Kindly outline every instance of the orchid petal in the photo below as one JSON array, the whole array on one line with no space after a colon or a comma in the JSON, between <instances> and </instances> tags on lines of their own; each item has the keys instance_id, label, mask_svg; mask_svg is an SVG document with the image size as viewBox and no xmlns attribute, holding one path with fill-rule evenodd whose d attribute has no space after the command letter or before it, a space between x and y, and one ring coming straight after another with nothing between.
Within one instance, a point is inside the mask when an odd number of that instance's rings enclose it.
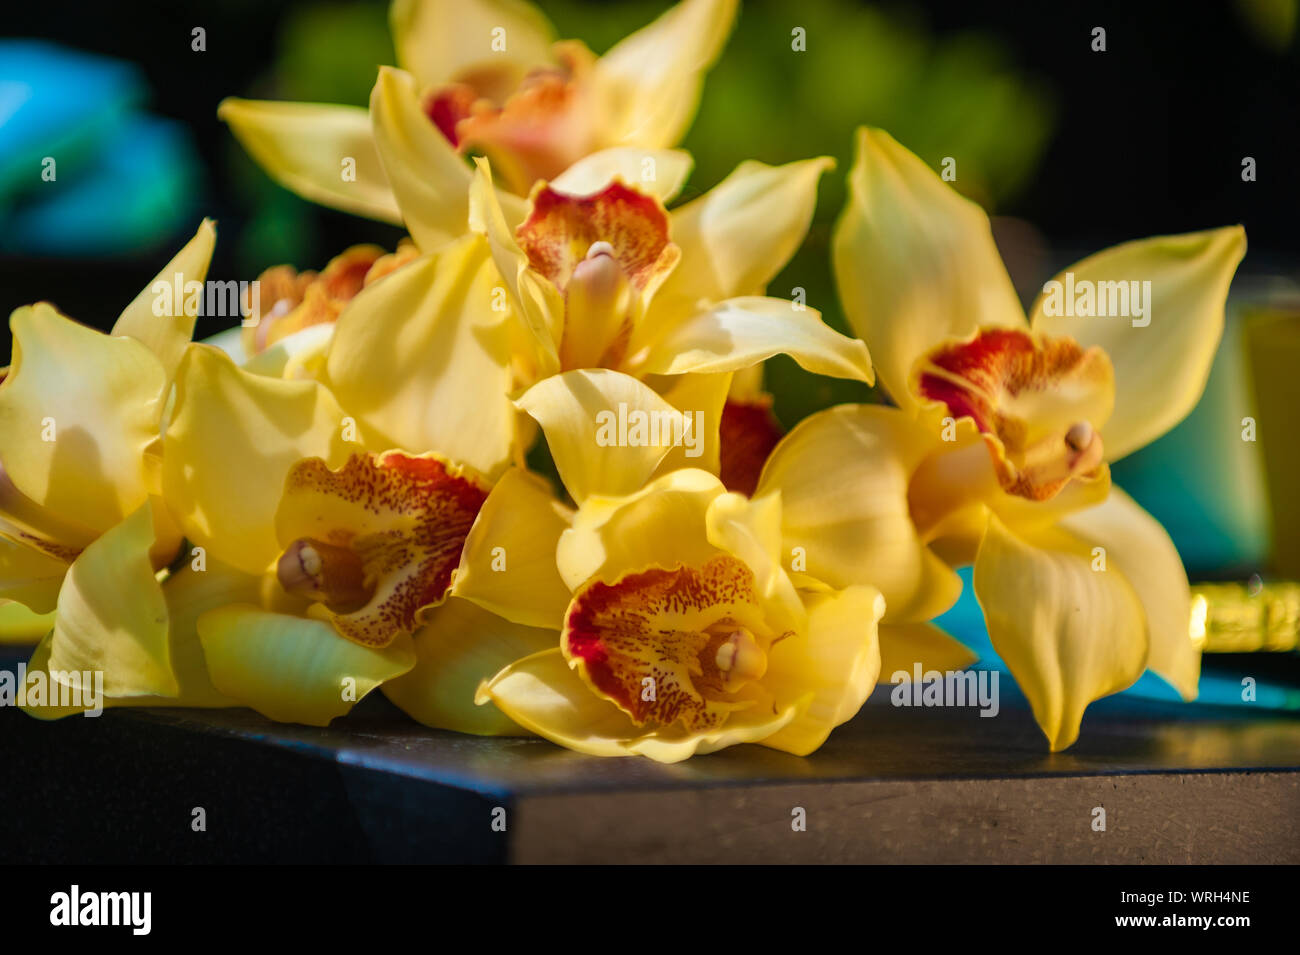
<instances>
[{"instance_id":1,"label":"orchid petal","mask_svg":"<svg viewBox=\"0 0 1300 955\"><path fill-rule=\"evenodd\" d=\"M163 367L147 346L132 338L108 336L66 318L45 302L16 310L9 320L14 340L13 363L0 388L0 457L9 480L22 494L63 518L100 533L114 526L144 503L149 490L145 449L158 438L167 382Z\"/></svg>"},{"instance_id":2,"label":"orchid petal","mask_svg":"<svg viewBox=\"0 0 1300 955\"><path fill-rule=\"evenodd\" d=\"M216 231L212 219L204 219L195 235L121 313L112 330L113 336L129 336L146 344L162 363L168 381L172 380L183 353L194 334L196 315L186 310L186 297L182 293L189 282L203 283L207 275L216 240ZM160 316L155 309L160 296L159 284L171 290L166 300L171 302L171 308Z\"/></svg>"},{"instance_id":3,"label":"orchid petal","mask_svg":"<svg viewBox=\"0 0 1300 955\"><path fill-rule=\"evenodd\" d=\"M209 346L194 344L187 350L179 368L173 416L167 434L162 479L166 500L187 538L218 559L250 574L261 574L282 552L274 532L274 517L289 468L303 457L323 457L336 466L348 455L343 433L344 415L333 396L317 382L282 380L255 375L236 367L227 355Z\"/></svg>"},{"instance_id":4,"label":"orchid petal","mask_svg":"<svg viewBox=\"0 0 1300 955\"><path fill-rule=\"evenodd\" d=\"M593 693L569 664L558 646L517 660L479 685L475 700L480 706L490 702L515 723L562 746L591 755L608 756L632 755L623 744L641 732L617 706Z\"/></svg>"},{"instance_id":5,"label":"orchid petal","mask_svg":"<svg viewBox=\"0 0 1300 955\"><path fill-rule=\"evenodd\" d=\"M658 147L671 146L681 138L697 109L704 73L718 56L731 29L738 4L735 0L683 0L651 23L622 40L601 57L595 68L595 80L603 91L610 114L607 121L608 138L614 143Z\"/></svg>"},{"instance_id":6,"label":"orchid petal","mask_svg":"<svg viewBox=\"0 0 1300 955\"><path fill-rule=\"evenodd\" d=\"M645 374L668 374L723 372L740 370L779 354L789 354L802 368L816 374L874 383L871 359L865 344L861 340L847 338L823 323L819 312L781 299L758 297L730 299L673 324L647 345L644 352L631 354L628 365Z\"/></svg>"},{"instance_id":7,"label":"orchid petal","mask_svg":"<svg viewBox=\"0 0 1300 955\"><path fill-rule=\"evenodd\" d=\"M974 585L994 647L1030 702L1036 720L1054 752L1067 748L1076 740L1085 708L1094 700L1127 688L1141 675L1149 655L1146 622L1141 600L1119 567L1099 563L1085 540L1053 527L1018 536L994 517L990 519L974 565Z\"/></svg>"},{"instance_id":8,"label":"orchid petal","mask_svg":"<svg viewBox=\"0 0 1300 955\"><path fill-rule=\"evenodd\" d=\"M517 311L524 333L525 347L540 377L559 372L560 363L558 350L564 328L565 304L562 294L555 286L530 268L528 258L516 240L513 226L507 222L497 191L494 187L489 162L479 158L470 192L470 228L488 238L493 260L513 298L512 307Z\"/></svg>"},{"instance_id":9,"label":"orchid petal","mask_svg":"<svg viewBox=\"0 0 1300 955\"><path fill-rule=\"evenodd\" d=\"M610 582L627 573L654 567L699 566L724 551L707 539L707 517L710 504L725 491L717 477L701 470L689 469L666 473L635 493L617 497L592 497L577 510L571 528L562 533L556 555L557 567L571 591L595 577Z\"/></svg>"},{"instance_id":10,"label":"orchid petal","mask_svg":"<svg viewBox=\"0 0 1300 955\"><path fill-rule=\"evenodd\" d=\"M370 102L374 141L406 226L421 251L427 253L436 251L440 246L461 236L466 230L468 218L468 193L472 175L470 167L421 109L414 78L409 73L382 66Z\"/></svg>"},{"instance_id":11,"label":"orchid petal","mask_svg":"<svg viewBox=\"0 0 1300 955\"><path fill-rule=\"evenodd\" d=\"M475 705L476 687L518 659L558 646L558 630L529 627L508 621L468 601L454 598L430 612L427 625L413 636L417 663L410 671L384 684L381 692L406 713L426 726L479 735L526 735L526 731L494 706Z\"/></svg>"},{"instance_id":12,"label":"orchid petal","mask_svg":"<svg viewBox=\"0 0 1300 955\"><path fill-rule=\"evenodd\" d=\"M323 726L346 712L375 687L412 669L416 658L409 637L402 637L383 649L367 648L347 640L322 620L264 611L254 605L234 604L210 611L198 618L197 627L212 682L225 695L247 705L273 720Z\"/></svg>"},{"instance_id":13,"label":"orchid petal","mask_svg":"<svg viewBox=\"0 0 1300 955\"><path fill-rule=\"evenodd\" d=\"M812 693L811 699L798 709L796 717L778 732L761 740L763 745L803 757L823 745L831 730L855 716L874 689L880 669L881 656L877 640L877 625L885 609L883 597L874 587L856 586L830 594L811 595L808 599L808 629L781 640L772 648L764 684L775 689L777 705Z\"/></svg>"},{"instance_id":14,"label":"orchid petal","mask_svg":"<svg viewBox=\"0 0 1300 955\"><path fill-rule=\"evenodd\" d=\"M686 421L682 413L637 379L609 369L580 369L543 379L522 395L515 404L538 421L544 431L560 477L568 491L579 504L592 495L620 495L639 490L674 445L676 436L685 434ZM641 430L632 434L638 422Z\"/></svg>"},{"instance_id":15,"label":"orchid petal","mask_svg":"<svg viewBox=\"0 0 1300 955\"><path fill-rule=\"evenodd\" d=\"M343 211L400 225L402 216L387 179L374 142L370 118L365 109L351 106L248 100L228 97L219 106L218 113L256 162L278 183L305 199Z\"/></svg>"},{"instance_id":16,"label":"orchid petal","mask_svg":"<svg viewBox=\"0 0 1300 955\"><path fill-rule=\"evenodd\" d=\"M174 696L180 688L171 667L168 639L168 613L163 592L148 556L155 539L153 508L160 503L146 503L91 544L73 561L59 595L48 664L51 671L103 671L103 691L110 696Z\"/></svg>"},{"instance_id":17,"label":"orchid petal","mask_svg":"<svg viewBox=\"0 0 1300 955\"><path fill-rule=\"evenodd\" d=\"M659 292L658 301L686 307L703 301L715 302L739 296L760 294L803 244L816 207L818 181L835 164L829 156L772 166L756 161L745 161L715 188L672 212L672 239L682 250L682 260Z\"/></svg>"},{"instance_id":18,"label":"orchid petal","mask_svg":"<svg viewBox=\"0 0 1300 955\"><path fill-rule=\"evenodd\" d=\"M500 279L490 259L487 241L471 234L404 267L365 289L353 299L338 320L326 367L327 382L348 414L355 417L371 446L403 449L411 453L433 452L490 476L500 472L512 454L516 414L507 396L511 383L507 331L491 319L493 294Z\"/></svg>"},{"instance_id":19,"label":"orchid petal","mask_svg":"<svg viewBox=\"0 0 1300 955\"><path fill-rule=\"evenodd\" d=\"M927 165L884 132L864 128L859 131L855 161L849 176L849 201L833 235L833 263L844 310L852 328L871 348L882 383L899 406L911 412L918 402L908 391L909 374L916 359L945 340L965 337L981 326L1024 326L1024 315L1014 288L994 244L987 215L980 207L951 189Z\"/></svg>"},{"instance_id":20,"label":"orchid petal","mask_svg":"<svg viewBox=\"0 0 1300 955\"><path fill-rule=\"evenodd\" d=\"M1150 646L1147 666L1174 686L1186 701L1196 698L1200 666L1200 645L1191 632L1191 596L1186 573L1172 541L1162 526L1118 487L1112 487L1106 500L1097 506L1074 512L1061 521L1061 526L1082 540L1103 548L1106 561L1124 575L1136 592L1145 613Z\"/></svg>"},{"instance_id":21,"label":"orchid petal","mask_svg":"<svg viewBox=\"0 0 1300 955\"><path fill-rule=\"evenodd\" d=\"M480 67L500 68L501 61L507 62L520 77L528 70L549 62L554 29L540 10L525 0L394 0L389 11L390 25L399 64L417 77L421 86L426 88L444 84ZM504 50L494 45L498 38L505 43Z\"/></svg>"},{"instance_id":22,"label":"orchid petal","mask_svg":"<svg viewBox=\"0 0 1300 955\"><path fill-rule=\"evenodd\" d=\"M1078 316L1075 302L1054 304L1050 294L1041 295L1032 312L1032 328L1049 335L1071 337L1084 345L1100 345L1108 354L1115 371L1115 411L1100 431L1107 460L1116 460L1162 436L1184 418L1201 398L1223 330L1225 305L1229 284L1246 248L1245 232L1239 225L1213 230L1128 242L1096 254L1070 267L1053 281L1063 283L1070 274L1072 288L1095 290L1098 299L1089 310L1105 311L1133 311L1134 315ZM1143 317L1136 317L1136 300L1127 293L1148 283Z\"/></svg>"},{"instance_id":23,"label":"orchid petal","mask_svg":"<svg viewBox=\"0 0 1300 955\"><path fill-rule=\"evenodd\" d=\"M245 371L262 376L288 379L317 377L307 372L324 364L336 327L336 323L323 323L306 327L279 340L244 362L238 362Z\"/></svg>"},{"instance_id":24,"label":"orchid petal","mask_svg":"<svg viewBox=\"0 0 1300 955\"><path fill-rule=\"evenodd\" d=\"M571 195L586 196L601 191L617 178L641 191L654 196L664 203L668 203L680 192L691 172L693 160L689 153L675 149L654 149L624 146L597 151L581 158L549 183L554 189Z\"/></svg>"},{"instance_id":25,"label":"orchid petal","mask_svg":"<svg viewBox=\"0 0 1300 955\"><path fill-rule=\"evenodd\" d=\"M216 690L211 683L196 628L197 616L228 603L257 599L260 579L213 562L200 571L187 567L169 577L163 587L168 617L168 647L171 668L177 684L176 694L114 696L105 691L100 701L103 707L138 706L195 707L229 707L239 704ZM84 698L80 706L63 706L49 700L42 705L28 705L22 708L30 715L43 720L55 719L87 711ZM27 666L29 674L38 670L50 677L50 658L54 636L51 631L39 644Z\"/></svg>"},{"instance_id":26,"label":"orchid petal","mask_svg":"<svg viewBox=\"0 0 1300 955\"><path fill-rule=\"evenodd\" d=\"M556 567L556 551L561 533L570 526L573 514L558 502L544 480L518 468L507 471L486 499L467 538L451 592L515 623L530 627L547 627L558 631L571 595Z\"/></svg>"},{"instance_id":27,"label":"orchid petal","mask_svg":"<svg viewBox=\"0 0 1300 955\"><path fill-rule=\"evenodd\" d=\"M721 427L732 375L729 371L713 374L688 374L660 379L655 383L662 398L693 421L690 439L671 449L658 466L656 475L681 468L698 468L717 474L721 468L722 442Z\"/></svg>"},{"instance_id":28,"label":"orchid petal","mask_svg":"<svg viewBox=\"0 0 1300 955\"><path fill-rule=\"evenodd\" d=\"M716 497L710 502L706 516L707 537L710 543L742 561L754 573L756 591L763 603L768 618L779 631L802 631L808 626L804 608L782 563L782 511L779 491L752 500L742 495L729 492Z\"/></svg>"},{"instance_id":29,"label":"orchid petal","mask_svg":"<svg viewBox=\"0 0 1300 955\"><path fill-rule=\"evenodd\" d=\"M797 426L774 450L759 481L757 495L780 491L787 561L800 560L795 568L838 589L859 583L879 587L886 600L886 623L927 620L948 609L961 591L960 578L925 545L912 520L908 496L911 479L922 462L940 446L938 438L915 424L904 412L886 407L843 405L814 415Z\"/></svg>"},{"instance_id":30,"label":"orchid petal","mask_svg":"<svg viewBox=\"0 0 1300 955\"><path fill-rule=\"evenodd\" d=\"M62 582L74 555L70 553L63 559L37 547L0 536L0 598L22 605L37 614L46 614L54 611Z\"/></svg>"},{"instance_id":31,"label":"orchid petal","mask_svg":"<svg viewBox=\"0 0 1300 955\"><path fill-rule=\"evenodd\" d=\"M198 632L198 621L204 614L228 605L261 602L268 589L276 585L267 576L247 574L206 556L200 565L192 561L168 576L162 587L169 618L168 640L171 665L179 687L176 697L161 705L191 707L226 707L239 705L237 701L221 693L212 683ZM287 605L293 599L286 596L282 598Z\"/></svg>"},{"instance_id":32,"label":"orchid petal","mask_svg":"<svg viewBox=\"0 0 1300 955\"><path fill-rule=\"evenodd\" d=\"M692 733L660 731L631 740L625 744L630 752L667 764L679 762L694 756L717 752L735 745L746 743L761 743L768 746L769 740L777 739L780 732L798 718L813 702L813 695L809 694L770 713L750 710L735 714L715 730Z\"/></svg>"}]
</instances>

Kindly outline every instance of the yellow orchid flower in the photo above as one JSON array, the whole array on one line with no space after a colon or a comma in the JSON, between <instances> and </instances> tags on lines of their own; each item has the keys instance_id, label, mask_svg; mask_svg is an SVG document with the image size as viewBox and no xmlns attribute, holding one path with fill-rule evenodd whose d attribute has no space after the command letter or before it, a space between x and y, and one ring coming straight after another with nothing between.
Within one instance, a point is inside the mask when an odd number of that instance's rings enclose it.
<instances>
[{"instance_id":1,"label":"yellow orchid flower","mask_svg":"<svg viewBox=\"0 0 1300 955\"><path fill-rule=\"evenodd\" d=\"M429 214L421 221L431 228L412 231L423 252L462 234L471 171L463 158L470 149L490 155L512 192L502 200L519 204L537 179L553 179L595 153L618 155L622 149L663 150L679 141L694 114L704 73L721 50L735 15L736 0L686 0L597 58L577 39L555 43L553 29L538 9L520 0L394 0L389 14L400 70L385 69L370 105L375 129L364 108L226 99L218 110L251 155L279 182L307 199L347 211L396 223L417 198ZM399 166L380 160L376 147L393 128L401 137L386 144L404 156Z\"/></svg>"},{"instance_id":2,"label":"yellow orchid flower","mask_svg":"<svg viewBox=\"0 0 1300 955\"><path fill-rule=\"evenodd\" d=\"M1199 645L1192 630L1187 578L1173 544L1158 523L1110 483L1108 463L1159 437L1188 413L1202 392L1222 329L1227 288L1246 245L1240 227L1130 242L1083 260L1049 283L1027 321L993 243L987 217L884 132L863 129L850 182L851 197L834 238L834 267L847 315L876 355L881 379L899 408L843 406L813 416L796 427L770 458L758 488L782 487L786 533L792 541L822 537L807 553L809 571L836 587L870 578L886 595L886 623L923 622L952 605L961 587L952 565L974 561L974 584L993 643L1024 691L1053 751L1071 745L1090 701L1129 686L1148 667L1193 699L1199 675Z\"/></svg>"},{"instance_id":3,"label":"yellow orchid flower","mask_svg":"<svg viewBox=\"0 0 1300 955\"><path fill-rule=\"evenodd\" d=\"M163 493L186 537L228 583L225 600L204 589L193 627L213 686L226 700L251 706L271 718L323 726L376 687L411 670L429 642L454 647L471 639L462 606L445 607L462 546L492 485L512 457L515 411L499 405L511 382L507 356L498 334L475 319L496 278L485 239L471 234L432 255L420 257L362 289L338 319L336 338L364 345L334 354L322 380L269 376L241 367L212 345L191 344L180 365L162 472ZM507 722L497 716L495 730L476 714L477 731L503 731Z\"/></svg>"},{"instance_id":4,"label":"yellow orchid flower","mask_svg":"<svg viewBox=\"0 0 1300 955\"><path fill-rule=\"evenodd\" d=\"M159 298L154 285L204 280L216 236L211 222L204 221L196 235L122 313L108 335L76 323L45 302L16 310L12 315L13 357L0 391L0 595L41 615L54 613L47 632L31 663L64 684L85 672L103 671L103 694L116 699L175 697L183 691L172 668L165 603L156 573L176 555L181 536L160 496L163 421L178 360L194 329L195 309ZM38 715L58 715L38 702L28 709Z\"/></svg>"},{"instance_id":5,"label":"yellow orchid flower","mask_svg":"<svg viewBox=\"0 0 1300 955\"><path fill-rule=\"evenodd\" d=\"M837 590L810 581L800 590L782 566L781 495L777 491L752 500L726 490L716 476L696 468L671 469L672 440L603 448L592 437L598 412L625 402L672 419L682 417L646 385L617 371L570 370L542 381L519 399L523 409L567 407L568 416L539 415L562 479L578 506L573 512L557 503L543 484L521 470L511 471L489 495L467 540L451 593L499 621L452 666L446 653L384 687L414 715L437 726L464 719L455 712L471 675L496 661L500 670L487 670L475 696L521 726L566 747L594 755L642 755L668 763L749 741L803 756L819 747L833 728L853 716L873 689L880 664L875 625L885 608L879 590L861 584ZM498 636L504 620L533 634L539 650L509 658L523 640Z\"/></svg>"},{"instance_id":6,"label":"yellow orchid flower","mask_svg":"<svg viewBox=\"0 0 1300 955\"><path fill-rule=\"evenodd\" d=\"M802 242L815 206L817 180L832 162L824 157L776 167L746 162L714 190L669 213L660 197L629 184L609 167L585 183L537 185L518 225L511 226L493 188L488 163L481 159L471 196L471 226L487 236L510 308L497 310L513 333L515 373L521 389L563 371L606 367L651 383L674 407L702 414L702 447L693 450L694 464L717 474L720 468L719 430L724 421L735 438L743 435L743 416L725 414L735 372L754 373L765 359L784 352L812 373L874 381L866 346L831 330L812 307L760 294ZM757 479L756 456L741 450L729 457L729 472L740 487ZM752 406L771 419L760 399Z\"/></svg>"},{"instance_id":7,"label":"yellow orchid flower","mask_svg":"<svg viewBox=\"0 0 1300 955\"><path fill-rule=\"evenodd\" d=\"M276 520L290 475L301 469L369 460L364 448L347 442L343 410L319 382L262 376L240 368L214 346L194 344L186 352L177 376L175 407L166 434L167 449L162 476L164 496L202 563L191 570L209 585L188 595L185 605L193 619L193 638L215 690L231 703L248 705L273 718L322 725L347 710L378 683L409 668L414 661L409 647L392 638L376 648L353 643L339 634L325 611L312 616L312 595L284 590L274 573L282 551ZM322 517L321 537L347 529Z\"/></svg>"}]
</instances>

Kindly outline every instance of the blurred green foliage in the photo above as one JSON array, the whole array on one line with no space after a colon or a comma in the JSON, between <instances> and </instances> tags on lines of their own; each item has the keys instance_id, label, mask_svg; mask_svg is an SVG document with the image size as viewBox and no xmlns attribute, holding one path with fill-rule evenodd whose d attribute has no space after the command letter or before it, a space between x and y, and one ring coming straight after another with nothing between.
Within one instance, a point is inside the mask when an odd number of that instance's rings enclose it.
<instances>
[{"instance_id":1,"label":"blurred green foliage","mask_svg":"<svg viewBox=\"0 0 1300 955\"><path fill-rule=\"evenodd\" d=\"M396 64L396 58L387 20L385 3L353 3L307 5L296 9L288 19L282 35L281 51L275 65L279 92L284 98L299 101L364 105L368 103L378 64Z\"/></svg>"}]
</instances>

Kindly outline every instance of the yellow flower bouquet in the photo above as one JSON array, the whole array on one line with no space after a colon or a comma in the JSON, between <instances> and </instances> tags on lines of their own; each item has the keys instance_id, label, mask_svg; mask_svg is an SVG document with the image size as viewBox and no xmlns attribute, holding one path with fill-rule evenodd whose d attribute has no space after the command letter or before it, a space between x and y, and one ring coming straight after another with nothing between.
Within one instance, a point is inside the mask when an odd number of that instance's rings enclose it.
<instances>
[{"instance_id":1,"label":"yellow flower bouquet","mask_svg":"<svg viewBox=\"0 0 1300 955\"><path fill-rule=\"evenodd\" d=\"M810 755L894 672L968 667L975 655L935 624L963 589L955 568L969 564L988 630L1053 751L1072 745L1090 702L1128 687L1149 669L1195 698L1202 640L1183 564L1162 526L1110 481L1109 465L1171 430L1200 399L1222 331L1227 290L1246 244L1239 226L1136 241L1088 257L1049 283L1027 318L980 209L884 131L861 128L833 243L833 274L853 335L835 330L798 290L769 294L769 284L805 243L830 157L773 165L737 155L733 172L710 188L689 187L693 158L678 147L737 14L735 0L684 0L598 57L580 40L557 41L546 18L522 0L393 0L390 17L398 65L380 67L367 108L226 98L218 114L268 175L310 201L403 226L410 235L393 250L358 243L315 272L274 265L243 293L240 329L195 341L217 229L207 220L104 335L40 302L12 313L13 352L0 395L0 628L40 639L26 668L48 690L23 700L29 714L48 719L105 706L250 707L271 720L326 726L375 689L420 724L474 735L536 735L582 753L673 762L745 742ZM881 386L889 403L837 404L782 433L763 385L763 365L785 355L806 375Z\"/></svg>"}]
</instances>

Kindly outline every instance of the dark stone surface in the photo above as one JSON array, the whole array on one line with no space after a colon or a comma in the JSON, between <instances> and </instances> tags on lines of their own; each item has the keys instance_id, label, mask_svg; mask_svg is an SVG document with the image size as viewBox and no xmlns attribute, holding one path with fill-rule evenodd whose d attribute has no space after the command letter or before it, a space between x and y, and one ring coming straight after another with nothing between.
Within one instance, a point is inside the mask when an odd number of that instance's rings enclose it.
<instances>
[{"instance_id":1,"label":"dark stone surface","mask_svg":"<svg viewBox=\"0 0 1300 955\"><path fill-rule=\"evenodd\" d=\"M665 861L1300 861L1300 719L1237 708L1151 704L1118 696L1090 708L1078 745L1051 755L1023 704L1004 688L1001 714L989 720L973 709L894 708L883 686L860 714L807 759L748 745L666 767L642 758L602 759L572 753L535 738L477 738L422 728L375 694L327 729L275 724L248 710L109 710L99 719L76 717L45 724L9 707L0 711L5 770L0 785L0 862ZM1108 809L1108 832L1098 833L1089 825L1098 804ZM206 810L207 831L191 831L193 808ZM807 830L791 829L793 807L805 808ZM505 809L506 832L491 828L495 808Z\"/></svg>"}]
</instances>

